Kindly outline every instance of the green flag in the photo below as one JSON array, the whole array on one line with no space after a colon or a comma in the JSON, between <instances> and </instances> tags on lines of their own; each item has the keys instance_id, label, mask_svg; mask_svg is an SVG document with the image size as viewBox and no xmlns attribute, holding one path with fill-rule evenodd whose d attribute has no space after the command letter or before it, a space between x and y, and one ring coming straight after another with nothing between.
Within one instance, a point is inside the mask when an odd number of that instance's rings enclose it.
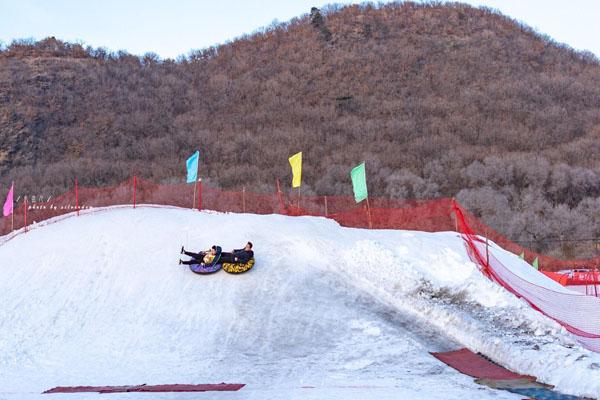
<instances>
[{"instance_id":1,"label":"green flag","mask_svg":"<svg viewBox=\"0 0 600 400\"><path fill-rule=\"evenodd\" d=\"M533 262L533 267L537 270L539 270L539 262L537 257L536 257Z\"/></svg>"},{"instance_id":2,"label":"green flag","mask_svg":"<svg viewBox=\"0 0 600 400\"><path fill-rule=\"evenodd\" d=\"M520 259L524 260L525 259L525 255L523 251L519 256Z\"/></svg>"},{"instance_id":3,"label":"green flag","mask_svg":"<svg viewBox=\"0 0 600 400\"><path fill-rule=\"evenodd\" d=\"M352 169L351 176L355 200L358 203L368 198L368 194L366 180L366 175L365 166L364 162Z\"/></svg>"}]
</instances>

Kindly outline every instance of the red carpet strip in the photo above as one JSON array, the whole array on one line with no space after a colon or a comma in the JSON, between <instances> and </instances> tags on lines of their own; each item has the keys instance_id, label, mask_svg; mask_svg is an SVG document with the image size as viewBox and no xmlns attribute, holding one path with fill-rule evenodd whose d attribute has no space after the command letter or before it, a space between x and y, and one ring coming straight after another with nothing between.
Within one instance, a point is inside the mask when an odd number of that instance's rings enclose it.
<instances>
[{"instance_id":1,"label":"red carpet strip","mask_svg":"<svg viewBox=\"0 0 600 400\"><path fill-rule=\"evenodd\" d=\"M436 358L462 373L475 378L480 378L498 380L525 379L535 380L534 377L517 374L508 370L465 348L454 351L437 353L430 353Z\"/></svg>"},{"instance_id":2,"label":"red carpet strip","mask_svg":"<svg viewBox=\"0 0 600 400\"><path fill-rule=\"evenodd\" d=\"M231 384L221 383L219 384L199 384L195 385L191 384L144 385L126 386L87 386L65 387L56 387L43 392L44 394L59 393L77 393L86 392L109 393L138 392L196 392L219 391L239 391L245 384Z\"/></svg>"}]
</instances>

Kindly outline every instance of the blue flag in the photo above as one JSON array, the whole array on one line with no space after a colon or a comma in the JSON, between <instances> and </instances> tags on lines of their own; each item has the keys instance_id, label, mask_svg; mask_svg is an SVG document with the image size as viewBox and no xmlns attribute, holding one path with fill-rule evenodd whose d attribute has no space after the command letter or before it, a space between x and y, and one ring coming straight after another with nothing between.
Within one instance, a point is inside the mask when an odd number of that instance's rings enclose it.
<instances>
[{"instance_id":1,"label":"blue flag","mask_svg":"<svg viewBox=\"0 0 600 400\"><path fill-rule=\"evenodd\" d=\"M187 170L187 183L193 183L197 181L199 151L196 151L192 156L188 158L186 162Z\"/></svg>"}]
</instances>

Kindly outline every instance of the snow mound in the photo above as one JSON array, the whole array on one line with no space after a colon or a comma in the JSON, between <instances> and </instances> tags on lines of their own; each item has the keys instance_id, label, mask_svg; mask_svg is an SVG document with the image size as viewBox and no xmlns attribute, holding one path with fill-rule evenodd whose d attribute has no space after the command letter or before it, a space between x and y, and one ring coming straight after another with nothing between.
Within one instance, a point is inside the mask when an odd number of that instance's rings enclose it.
<instances>
[{"instance_id":1,"label":"snow mound","mask_svg":"<svg viewBox=\"0 0 600 400\"><path fill-rule=\"evenodd\" d=\"M582 349L565 330L482 276L468 257L459 234L343 228L326 218L248 215L152 208L125 209L111 208L39 225L25 235L19 235L0 246L0 370L2 399L37 398L37 393L54 386L183 383L246 383L244 398L430 398L440 392L447 399L482 398L520 398L511 394L484 389L431 357L428 351L444 351L463 346L483 353L516 372L533 375L567 393L600 397L600 355ZM257 263L251 272L236 277L222 272L209 276L198 276L177 263L180 246L197 250L217 243L226 250L243 245L248 239L254 243ZM518 264L520 260L494 246L493 253L527 275L532 272ZM212 393L207 398L241 398L240 394ZM110 398L141 398L130 393ZM192 398L183 394L163 398Z\"/></svg>"}]
</instances>

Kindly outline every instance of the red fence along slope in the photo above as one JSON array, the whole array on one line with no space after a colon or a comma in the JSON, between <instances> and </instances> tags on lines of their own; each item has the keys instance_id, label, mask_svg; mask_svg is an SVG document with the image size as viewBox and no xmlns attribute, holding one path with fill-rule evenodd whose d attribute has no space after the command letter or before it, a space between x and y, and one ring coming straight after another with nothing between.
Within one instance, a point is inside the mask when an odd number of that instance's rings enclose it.
<instances>
[{"instance_id":1,"label":"red fence along slope","mask_svg":"<svg viewBox=\"0 0 600 400\"><path fill-rule=\"evenodd\" d=\"M327 217L335 220L343 226L361 228L416 230L431 232L456 230L457 226L453 213L453 200L448 198L429 200L400 200L377 198L370 199L370 209L363 203L357 205L352 196L300 196L279 191L274 193L256 193L245 191L225 191L207 187L199 183L194 201L194 184L158 184L135 177L118 185L99 188L88 188L78 187L57 197L30 196L25 204L23 197L18 197L14 219L14 228L19 229L50 218L84 209L116 205L150 204L191 208L195 202L197 208L226 212L263 214L306 215ZM561 269L600 266L600 259L566 261L542 255L521 246L490 228L470 213L463 212L463 218L469 225L472 231L488 238L504 248L516 254L524 252L527 260L532 261L535 257L539 258L541 268L552 271ZM12 228L11 216L0 220L0 236L10 233Z\"/></svg>"}]
</instances>

